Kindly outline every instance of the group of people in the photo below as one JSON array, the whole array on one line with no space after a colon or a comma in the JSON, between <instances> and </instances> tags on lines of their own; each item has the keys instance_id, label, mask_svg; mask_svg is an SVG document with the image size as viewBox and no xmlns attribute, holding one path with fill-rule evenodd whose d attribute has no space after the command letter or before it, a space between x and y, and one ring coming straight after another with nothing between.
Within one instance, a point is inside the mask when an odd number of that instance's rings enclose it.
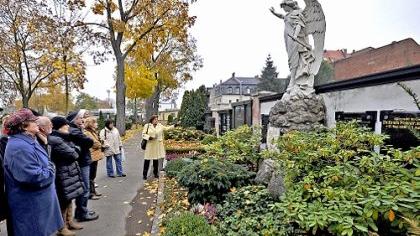
<instances>
[{"instance_id":1,"label":"group of people","mask_svg":"<svg viewBox=\"0 0 420 236\"><path fill-rule=\"evenodd\" d=\"M29 109L24 108L3 119L3 129L0 141L0 156L2 165L0 171L0 182L6 186L0 186L0 221L6 218L8 234L17 236L30 235L49 236L57 232L57 235L70 236L75 235L74 230L80 230L84 227L75 221L81 222L95 220L100 217L96 212L88 208L88 199L97 200L102 195L96 191L95 180L99 161L106 156L106 163L107 175L112 178L125 176L122 165L122 144L118 130L115 128L112 120L107 120L105 128L98 132L98 124L96 118L89 115L86 110L80 110L69 113L67 117L57 116L51 119L41 116ZM116 165L116 175L114 174L113 159ZM73 200L75 200L76 208L73 212Z\"/></svg>"}]
</instances>

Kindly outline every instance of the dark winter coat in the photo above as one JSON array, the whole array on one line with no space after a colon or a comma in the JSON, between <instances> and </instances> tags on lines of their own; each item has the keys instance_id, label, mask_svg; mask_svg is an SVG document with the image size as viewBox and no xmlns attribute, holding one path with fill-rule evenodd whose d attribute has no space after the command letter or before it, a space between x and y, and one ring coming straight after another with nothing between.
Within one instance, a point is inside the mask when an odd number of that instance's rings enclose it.
<instances>
[{"instance_id":1,"label":"dark winter coat","mask_svg":"<svg viewBox=\"0 0 420 236\"><path fill-rule=\"evenodd\" d=\"M6 211L8 206L7 205L7 200L5 191L4 187L4 155L8 139L6 136L1 136L0 139L0 187L0 221L6 219L6 215L7 213Z\"/></svg>"},{"instance_id":2,"label":"dark winter coat","mask_svg":"<svg viewBox=\"0 0 420 236\"><path fill-rule=\"evenodd\" d=\"M51 147L51 160L55 163L56 167L56 183L57 195L60 200L67 201L74 199L84 193L84 188L83 181L79 165L77 161L79 157L76 147L69 139L70 138L68 134L64 134L57 131L53 131L53 132L48 138L48 142Z\"/></svg>"},{"instance_id":3,"label":"dark winter coat","mask_svg":"<svg viewBox=\"0 0 420 236\"><path fill-rule=\"evenodd\" d=\"M9 136L4 159L5 181L8 201L13 228L14 235L19 236L27 235L48 236L62 228L64 225L54 183L55 177L55 169L54 164L49 161L48 155L35 139L27 135L21 134Z\"/></svg>"},{"instance_id":4,"label":"dark winter coat","mask_svg":"<svg viewBox=\"0 0 420 236\"><path fill-rule=\"evenodd\" d=\"M80 167L82 167L89 166L92 162L91 154L89 149L93 146L94 142L93 140L83 133L83 131L75 125L74 124L70 124L70 131L69 129L70 135L70 141L80 148L80 151L78 161Z\"/></svg>"}]
</instances>

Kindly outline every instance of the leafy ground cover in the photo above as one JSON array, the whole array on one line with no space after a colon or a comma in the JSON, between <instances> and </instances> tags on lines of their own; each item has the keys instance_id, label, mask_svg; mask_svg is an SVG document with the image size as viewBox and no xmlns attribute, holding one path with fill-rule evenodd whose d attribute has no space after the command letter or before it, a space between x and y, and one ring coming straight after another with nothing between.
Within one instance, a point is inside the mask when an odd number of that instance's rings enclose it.
<instances>
[{"instance_id":1,"label":"leafy ground cover","mask_svg":"<svg viewBox=\"0 0 420 236\"><path fill-rule=\"evenodd\" d=\"M252 128L241 128L231 132L206 146L206 152L201 158L190 163L173 163L172 173L178 180L179 185L189 191L186 195L193 206L186 209L204 217L215 232L221 235L332 235L418 235L418 229L420 202L420 147L404 152L391 147L385 148L383 144L386 136L377 135L358 127L356 123L340 124L334 129L325 129L312 132L291 132L282 136L277 143L278 150L260 155L244 145L252 146L258 135L251 132ZM286 191L279 199L273 199L268 193L265 186L253 186L252 179L254 174L242 166L246 163L253 163L260 158L268 156L275 160L284 180ZM374 151L374 146L382 146L382 152L378 153Z\"/></svg>"}]
</instances>

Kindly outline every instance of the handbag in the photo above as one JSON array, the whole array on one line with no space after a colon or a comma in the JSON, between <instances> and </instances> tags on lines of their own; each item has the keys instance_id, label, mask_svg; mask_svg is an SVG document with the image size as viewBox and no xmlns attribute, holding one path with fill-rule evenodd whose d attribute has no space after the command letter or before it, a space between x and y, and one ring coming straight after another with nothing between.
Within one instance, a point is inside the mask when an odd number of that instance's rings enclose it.
<instances>
[{"instance_id":1,"label":"handbag","mask_svg":"<svg viewBox=\"0 0 420 236\"><path fill-rule=\"evenodd\" d=\"M147 140L143 138L141 144L141 149L144 150L146 149L147 143L148 140ZM149 126L150 126L149 123L147 129L146 134L148 134Z\"/></svg>"},{"instance_id":2,"label":"handbag","mask_svg":"<svg viewBox=\"0 0 420 236\"><path fill-rule=\"evenodd\" d=\"M106 148L107 149L104 145L104 140L101 140L101 146L102 144L101 148L101 152L105 152ZM104 129L104 131L105 141L107 138L106 129Z\"/></svg>"}]
</instances>

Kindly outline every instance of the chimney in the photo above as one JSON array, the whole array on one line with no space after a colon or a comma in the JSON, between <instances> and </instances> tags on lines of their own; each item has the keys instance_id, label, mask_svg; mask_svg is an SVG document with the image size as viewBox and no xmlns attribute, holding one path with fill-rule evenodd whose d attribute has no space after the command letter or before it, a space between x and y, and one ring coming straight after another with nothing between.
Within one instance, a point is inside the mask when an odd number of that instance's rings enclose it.
<instances>
[{"instance_id":1,"label":"chimney","mask_svg":"<svg viewBox=\"0 0 420 236\"><path fill-rule=\"evenodd\" d=\"M220 84L222 84L222 80L220 80Z\"/></svg>"},{"instance_id":2,"label":"chimney","mask_svg":"<svg viewBox=\"0 0 420 236\"><path fill-rule=\"evenodd\" d=\"M232 73L232 78L235 78L235 72Z\"/></svg>"}]
</instances>

